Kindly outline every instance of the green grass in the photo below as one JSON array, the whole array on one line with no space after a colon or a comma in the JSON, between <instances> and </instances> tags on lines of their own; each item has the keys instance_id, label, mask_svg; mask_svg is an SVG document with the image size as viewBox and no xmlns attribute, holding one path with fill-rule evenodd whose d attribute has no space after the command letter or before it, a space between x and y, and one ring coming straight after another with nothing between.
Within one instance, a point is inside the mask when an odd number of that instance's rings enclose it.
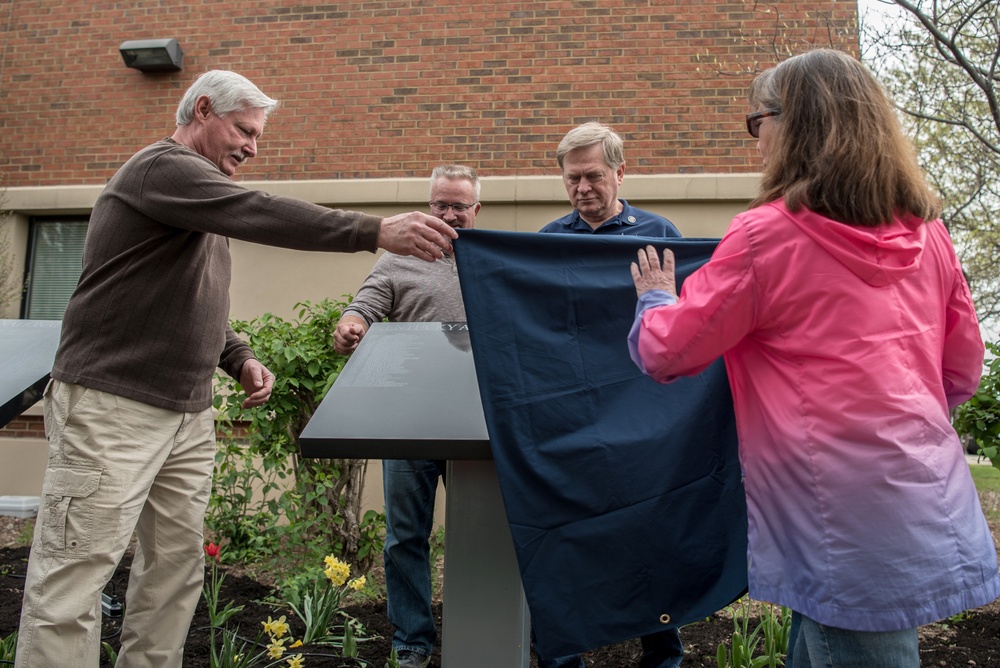
<instances>
[{"instance_id":1,"label":"green grass","mask_svg":"<svg viewBox=\"0 0 1000 668\"><path fill-rule=\"evenodd\" d=\"M30 546L32 541L34 530L33 522L29 521L25 523L25 524L17 538L17 544L20 546Z\"/></svg>"},{"instance_id":2,"label":"green grass","mask_svg":"<svg viewBox=\"0 0 1000 668\"><path fill-rule=\"evenodd\" d=\"M976 487L979 492L1000 492L1000 469L987 465L974 465L970 467Z\"/></svg>"},{"instance_id":3,"label":"green grass","mask_svg":"<svg viewBox=\"0 0 1000 668\"><path fill-rule=\"evenodd\" d=\"M991 523L1000 522L1000 469L987 465L973 465L970 467L974 482L978 491L982 508L987 519Z\"/></svg>"}]
</instances>

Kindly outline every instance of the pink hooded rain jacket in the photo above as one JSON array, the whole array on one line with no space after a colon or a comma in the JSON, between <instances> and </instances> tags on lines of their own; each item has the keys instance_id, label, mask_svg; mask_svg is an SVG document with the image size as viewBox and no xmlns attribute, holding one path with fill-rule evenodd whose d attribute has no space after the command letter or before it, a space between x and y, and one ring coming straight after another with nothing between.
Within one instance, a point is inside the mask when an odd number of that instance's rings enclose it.
<instances>
[{"instance_id":1,"label":"pink hooded rain jacket","mask_svg":"<svg viewBox=\"0 0 1000 668\"><path fill-rule=\"evenodd\" d=\"M823 624L858 631L890 631L916 627L989 602L1000 594L996 552L958 437L951 426L948 411L974 394L982 369L984 349L969 290L943 223L906 217L877 228L848 226L804 209L794 213L778 201L737 215L710 261L687 279L676 305L663 305L664 292L644 294L637 318L638 345L632 356L659 383L696 373L724 354L734 399L749 515L749 583L752 598L783 604Z\"/></svg>"}]
</instances>

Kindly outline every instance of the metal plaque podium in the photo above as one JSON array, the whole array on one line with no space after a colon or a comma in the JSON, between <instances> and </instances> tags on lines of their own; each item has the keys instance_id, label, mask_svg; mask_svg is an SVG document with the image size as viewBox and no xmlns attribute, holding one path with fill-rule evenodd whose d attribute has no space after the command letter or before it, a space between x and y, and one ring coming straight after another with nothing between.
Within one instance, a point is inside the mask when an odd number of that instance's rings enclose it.
<instances>
[{"instance_id":1,"label":"metal plaque podium","mask_svg":"<svg viewBox=\"0 0 1000 668\"><path fill-rule=\"evenodd\" d=\"M529 664L529 616L490 449L466 323L432 323L374 323L299 437L304 457L398 459L447 459L448 463L442 633L442 668L526 668Z\"/></svg>"},{"instance_id":2,"label":"metal plaque podium","mask_svg":"<svg viewBox=\"0 0 1000 668\"><path fill-rule=\"evenodd\" d=\"M60 337L61 321L35 320L0 320L0 427L6 425L39 400L48 381Z\"/></svg>"}]
</instances>

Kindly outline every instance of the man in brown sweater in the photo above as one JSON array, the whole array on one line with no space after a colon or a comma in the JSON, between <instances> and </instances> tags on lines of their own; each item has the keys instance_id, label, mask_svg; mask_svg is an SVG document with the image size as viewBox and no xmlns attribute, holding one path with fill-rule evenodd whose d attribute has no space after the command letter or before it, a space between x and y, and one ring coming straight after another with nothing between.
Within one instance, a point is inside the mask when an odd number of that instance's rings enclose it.
<instances>
[{"instance_id":1,"label":"man in brown sweater","mask_svg":"<svg viewBox=\"0 0 1000 668\"><path fill-rule=\"evenodd\" d=\"M117 668L181 666L183 645L203 585L203 520L210 492L215 450L211 382L217 366L238 380L246 393L245 408L267 401L275 378L228 326L230 269L229 238L301 250L353 252L380 248L430 261L444 256L457 234L443 221L417 211L386 218L338 210L246 189L230 180L240 164L254 156L268 115L279 104L235 72L210 71L197 78L178 104L176 133L134 154L111 180L95 204L89 224L81 278L64 314L61 341L43 403L50 454L43 487L43 502L30 555L17 650L17 667L97 666L100 652L100 596L135 531L139 534L127 595Z\"/></svg>"}]
</instances>

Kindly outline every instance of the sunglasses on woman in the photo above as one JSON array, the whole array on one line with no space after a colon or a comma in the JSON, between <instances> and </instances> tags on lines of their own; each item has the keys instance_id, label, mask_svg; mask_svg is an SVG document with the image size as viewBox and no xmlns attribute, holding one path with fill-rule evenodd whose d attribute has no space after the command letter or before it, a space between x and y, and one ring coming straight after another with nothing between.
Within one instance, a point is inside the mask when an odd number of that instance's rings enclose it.
<instances>
[{"instance_id":1,"label":"sunglasses on woman","mask_svg":"<svg viewBox=\"0 0 1000 668\"><path fill-rule=\"evenodd\" d=\"M764 118L777 116L781 114L781 109L764 109L766 110L750 113L746 115L746 121L747 129L750 135L755 138L759 138L759 133L761 124Z\"/></svg>"}]
</instances>

